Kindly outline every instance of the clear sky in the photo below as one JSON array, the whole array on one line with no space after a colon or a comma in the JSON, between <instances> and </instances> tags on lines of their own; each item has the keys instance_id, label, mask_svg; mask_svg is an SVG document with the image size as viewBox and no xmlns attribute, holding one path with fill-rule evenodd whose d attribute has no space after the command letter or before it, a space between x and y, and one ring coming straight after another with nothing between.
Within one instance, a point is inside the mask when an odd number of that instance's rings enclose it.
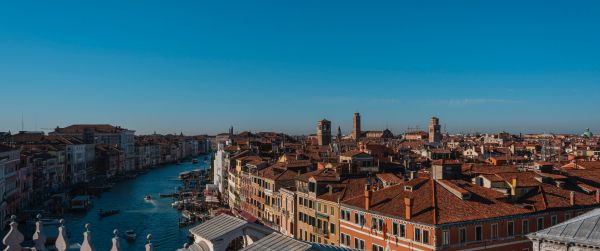
<instances>
[{"instance_id":1,"label":"clear sky","mask_svg":"<svg viewBox=\"0 0 600 251\"><path fill-rule=\"evenodd\" d=\"M600 1L310 1L119 1L2 1L0 7L0 131L20 131L22 114L26 131L80 123L111 123L146 133L159 132L210 133L225 132L231 124L238 130L283 131L289 133L313 133L318 119L327 118L346 133L350 132L353 111L362 113L364 129L382 129L387 127L398 134L410 126L425 128L430 116L438 116L449 132L491 131L534 132L580 132L589 127L596 133L600 128Z\"/></svg>"}]
</instances>

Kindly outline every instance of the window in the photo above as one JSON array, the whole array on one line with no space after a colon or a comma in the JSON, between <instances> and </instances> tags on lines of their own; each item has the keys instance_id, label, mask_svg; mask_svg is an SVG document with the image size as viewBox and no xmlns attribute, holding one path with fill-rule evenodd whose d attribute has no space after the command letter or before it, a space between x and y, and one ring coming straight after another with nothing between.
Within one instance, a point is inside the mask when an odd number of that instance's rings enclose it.
<instances>
[{"instance_id":1,"label":"window","mask_svg":"<svg viewBox=\"0 0 600 251\"><path fill-rule=\"evenodd\" d=\"M557 224L557 215L552 215L551 218L551 225L553 226Z\"/></svg>"},{"instance_id":2,"label":"window","mask_svg":"<svg viewBox=\"0 0 600 251\"><path fill-rule=\"evenodd\" d=\"M429 244L429 231L427 230L423 230L422 242L425 244Z\"/></svg>"},{"instance_id":3,"label":"window","mask_svg":"<svg viewBox=\"0 0 600 251\"><path fill-rule=\"evenodd\" d=\"M523 220L522 223L522 234L524 235L529 233L529 224L528 220Z\"/></svg>"},{"instance_id":4,"label":"window","mask_svg":"<svg viewBox=\"0 0 600 251\"><path fill-rule=\"evenodd\" d=\"M566 213L565 216L565 221L569 220L571 218L571 214L570 213Z\"/></svg>"},{"instance_id":5,"label":"window","mask_svg":"<svg viewBox=\"0 0 600 251\"><path fill-rule=\"evenodd\" d=\"M360 225L362 226L366 225L366 219L364 214L360 214Z\"/></svg>"},{"instance_id":6,"label":"window","mask_svg":"<svg viewBox=\"0 0 600 251\"><path fill-rule=\"evenodd\" d=\"M475 240L477 241L481 241L482 239L482 226L476 226L475 229Z\"/></svg>"},{"instance_id":7,"label":"window","mask_svg":"<svg viewBox=\"0 0 600 251\"><path fill-rule=\"evenodd\" d=\"M537 231L544 229L544 219L543 217L539 217L537 220Z\"/></svg>"},{"instance_id":8,"label":"window","mask_svg":"<svg viewBox=\"0 0 600 251\"><path fill-rule=\"evenodd\" d=\"M393 222L392 229L392 233L394 236L398 236L398 224L399 223Z\"/></svg>"},{"instance_id":9,"label":"window","mask_svg":"<svg viewBox=\"0 0 600 251\"><path fill-rule=\"evenodd\" d=\"M359 247L359 242L358 238L354 238L354 248L358 249Z\"/></svg>"},{"instance_id":10,"label":"window","mask_svg":"<svg viewBox=\"0 0 600 251\"><path fill-rule=\"evenodd\" d=\"M365 241L364 240L360 240L359 245L360 243L360 247L358 247L362 250L366 249L365 248Z\"/></svg>"},{"instance_id":11,"label":"window","mask_svg":"<svg viewBox=\"0 0 600 251\"><path fill-rule=\"evenodd\" d=\"M508 223L507 221L507 236L511 237L514 236L514 223L513 221L509 221Z\"/></svg>"},{"instance_id":12,"label":"window","mask_svg":"<svg viewBox=\"0 0 600 251\"><path fill-rule=\"evenodd\" d=\"M336 230L335 232L335 224L334 223L330 223L330 232L331 234L335 234Z\"/></svg>"},{"instance_id":13,"label":"window","mask_svg":"<svg viewBox=\"0 0 600 251\"><path fill-rule=\"evenodd\" d=\"M419 228L415 229L414 240L420 242L421 242L421 229L417 229Z\"/></svg>"},{"instance_id":14,"label":"window","mask_svg":"<svg viewBox=\"0 0 600 251\"><path fill-rule=\"evenodd\" d=\"M499 224L495 223L491 225L491 239L497 239L498 237L498 225Z\"/></svg>"},{"instance_id":15,"label":"window","mask_svg":"<svg viewBox=\"0 0 600 251\"><path fill-rule=\"evenodd\" d=\"M450 239L449 230L443 230L442 235L442 245L449 245L450 243Z\"/></svg>"},{"instance_id":16,"label":"window","mask_svg":"<svg viewBox=\"0 0 600 251\"><path fill-rule=\"evenodd\" d=\"M346 236L346 245L349 246L350 244L350 242L351 236L347 235Z\"/></svg>"},{"instance_id":17,"label":"window","mask_svg":"<svg viewBox=\"0 0 600 251\"><path fill-rule=\"evenodd\" d=\"M400 224L399 227L400 227L399 230L399 236L404 238L406 235L406 228L404 224Z\"/></svg>"},{"instance_id":18,"label":"window","mask_svg":"<svg viewBox=\"0 0 600 251\"><path fill-rule=\"evenodd\" d=\"M378 245L374 244L372 246L372 250L375 251L384 251L384 248Z\"/></svg>"},{"instance_id":19,"label":"window","mask_svg":"<svg viewBox=\"0 0 600 251\"><path fill-rule=\"evenodd\" d=\"M459 228L459 239L460 243L465 243L466 241L466 230L465 228L461 228L460 230Z\"/></svg>"},{"instance_id":20,"label":"window","mask_svg":"<svg viewBox=\"0 0 600 251\"><path fill-rule=\"evenodd\" d=\"M340 242L342 245L346 245L345 240L345 235L344 233L340 233Z\"/></svg>"},{"instance_id":21,"label":"window","mask_svg":"<svg viewBox=\"0 0 600 251\"><path fill-rule=\"evenodd\" d=\"M359 218L358 213L355 212L354 215L354 222L355 224L359 224Z\"/></svg>"}]
</instances>

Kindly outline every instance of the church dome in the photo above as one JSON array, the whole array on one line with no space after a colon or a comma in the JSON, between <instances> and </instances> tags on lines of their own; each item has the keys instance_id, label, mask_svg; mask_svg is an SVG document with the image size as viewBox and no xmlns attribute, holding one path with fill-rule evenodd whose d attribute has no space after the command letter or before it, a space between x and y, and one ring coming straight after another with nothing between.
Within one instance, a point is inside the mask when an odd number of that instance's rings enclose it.
<instances>
[{"instance_id":1,"label":"church dome","mask_svg":"<svg viewBox=\"0 0 600 251\"><path fill-rule=\"evenodd\" d=\"M593 136L593 134L591 133L589 128L586 129L586 130L581 136L585 138L592 138Z\"/></svg>"}]
</instances>

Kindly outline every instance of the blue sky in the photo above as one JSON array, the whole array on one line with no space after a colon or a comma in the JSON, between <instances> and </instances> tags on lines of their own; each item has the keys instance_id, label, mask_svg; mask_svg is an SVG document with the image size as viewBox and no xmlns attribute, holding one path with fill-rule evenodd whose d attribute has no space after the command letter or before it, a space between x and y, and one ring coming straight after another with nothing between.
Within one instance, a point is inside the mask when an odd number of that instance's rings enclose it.
<instances>
[{"instance_id":1,"label":"blue sky","mask_svg":"<svg viewBox=\"0 0 600 251\"><path fill-rule=\"evenodd\" d=\"M579 132L588 127L595 131L600 130L600 97L600 1L578 1L574 4L563 1L403 1L308 1L17 1L0 3L0 73L1 97L0 131L20 129L23 114L26 131L78 123L109 123L134 129L141 133L161 132L208 133L224 132L232 124L237 130L280 131L291 133L313 133L317 119L327 118L346 133L350 131L353 111L362 113L364 129L390 128L398 134L410 126L425 128L429 116L438 116L449 132L491 131L532 132Z\"/></svg>"}]
</instances>

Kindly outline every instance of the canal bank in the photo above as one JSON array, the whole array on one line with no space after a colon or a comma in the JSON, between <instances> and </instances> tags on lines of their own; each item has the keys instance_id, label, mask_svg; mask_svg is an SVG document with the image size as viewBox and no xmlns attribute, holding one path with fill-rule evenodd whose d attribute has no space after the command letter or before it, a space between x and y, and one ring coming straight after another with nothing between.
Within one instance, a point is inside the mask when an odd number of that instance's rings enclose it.
<instances>
[{"instance_id":1,"label":"canal bank","mask_svg":"<svg viewBox=\"0 0 600 251\"><path fill-rule=\"evenodd\" d=\"M194 164L190 162L178 164L171 164L156 168L145 174L139 175L136 179L126 180L116 183L110 191L102 193L101 197L93 199L93 208L86 213L70 213L65 215L66 224L70 237L71 243L81 243L83 238L84 225L89 222L94 244L97 250L110 250L112 233L116 227L122 235L126 230L133 229L137 234L137 239L133 241L127 241L121 235L121 246L123 250L143 250L147 233L152 233L154 247L158 250L175 250L187 242L188 228L179 228L178 221L181 213L172 207L173 198L160 198L159 194L166 194L173 193L182 183L177 179L180 172L201 169L210 168L211 155L202 155L198 157L199 163ZM98 212L100 210L120 210L118 214L103 218L99 217ZM153 199L148 201L143 198L147 195L151 195ZM209 158L207 162L203 161L205 156Z\"/></svg>"}]
</instances>

